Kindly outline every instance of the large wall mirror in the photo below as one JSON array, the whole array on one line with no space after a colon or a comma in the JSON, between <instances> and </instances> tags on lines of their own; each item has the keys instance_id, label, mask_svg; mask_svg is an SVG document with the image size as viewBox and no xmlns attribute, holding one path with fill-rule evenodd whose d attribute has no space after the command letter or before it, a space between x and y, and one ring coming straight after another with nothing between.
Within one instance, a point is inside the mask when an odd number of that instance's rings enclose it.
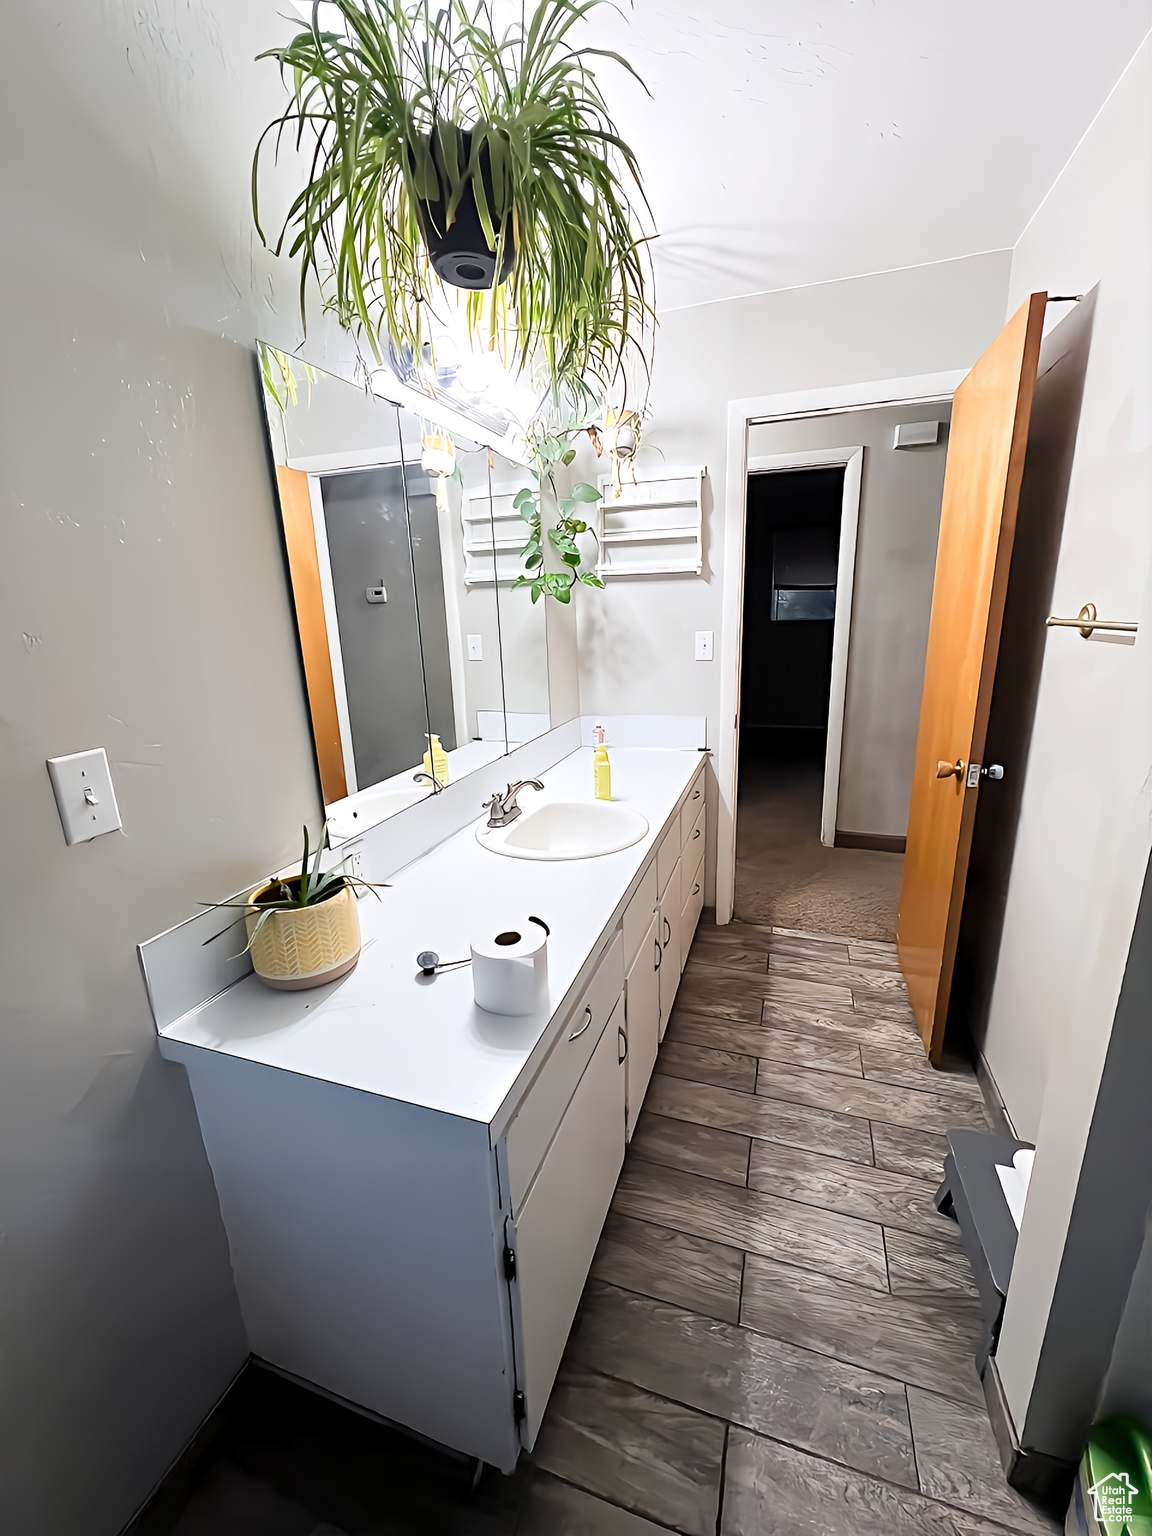
<instances>
[{"instance_id":1,"label":"large wall mirror","mask_svg":"<svg viewBox=\"0 0 1152 1536\"><path fill-rule=\"evenodd\" d=\"M261 344L259 361L319 773L331 840L340 842L428 797L561 722L550 718L544 604L532 605L525 589L511 590L526 532L512 501L530 480L527 469L476 443L454 439L441 427L366 390ZM424 773L435 740L445 755L438 772Z\"/></svg>"}]
</instances>

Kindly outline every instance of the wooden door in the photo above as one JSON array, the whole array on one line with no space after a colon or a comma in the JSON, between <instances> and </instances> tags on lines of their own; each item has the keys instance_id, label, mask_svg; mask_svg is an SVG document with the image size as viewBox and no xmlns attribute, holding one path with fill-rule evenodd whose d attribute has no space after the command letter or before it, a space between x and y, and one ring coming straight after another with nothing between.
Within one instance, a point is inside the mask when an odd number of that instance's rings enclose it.
<instances>
[{"instance_id":1,"label":"wooden door","mask_svg":"<svg viewBox=\"0 0 1152 1536\"><path fill-rule=\"evenodd\" d=\"M942 1047L1011 555L1046 298L1036 293L1016 313L956 390L951 418L935 576L898 925L899 955L916 1021L930 1059L938 1061Z\"/></svg>"},{"instance_id":2,"label":"wooden door","mask_svg":"<svg viewBox=\"0 0 1152 1536\"><path fill-rule=\"evenodd\" d=\"M339 724L326 619L324 610L312 508L307 474L278 464L276 470L282 519L323 800L326 805L346 797L347 784Z\"/></svg>"}]
</instances>

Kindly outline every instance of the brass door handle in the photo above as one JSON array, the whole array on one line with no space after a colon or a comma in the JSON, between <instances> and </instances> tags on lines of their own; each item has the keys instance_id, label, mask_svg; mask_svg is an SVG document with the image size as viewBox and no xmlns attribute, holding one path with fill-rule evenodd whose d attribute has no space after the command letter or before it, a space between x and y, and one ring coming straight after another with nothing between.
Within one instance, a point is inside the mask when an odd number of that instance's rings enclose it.
<instances>
[{"instance_id":1,"label":"brass door handle","mask_svg":"<svg viewBox=\"0 0 1152 1536\"><path fill-rule=\"evenodd\" d=\"M957 759L954 764L944 760L939 760L936 767L936 779L945 780L954 777L958 780L964 780L965 764L962 759Z\"/></svg>"}]
</instances>

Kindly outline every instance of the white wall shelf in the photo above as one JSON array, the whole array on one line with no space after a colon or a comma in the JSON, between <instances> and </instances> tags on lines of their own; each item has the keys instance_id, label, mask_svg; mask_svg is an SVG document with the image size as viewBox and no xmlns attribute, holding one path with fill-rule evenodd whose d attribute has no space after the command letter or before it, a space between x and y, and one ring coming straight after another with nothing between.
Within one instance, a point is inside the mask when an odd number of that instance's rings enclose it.
<instances>
[{"instance_id":1,"label":"white wall shelf","mask_svg":"<svg viewBox=\"0 0 1152 1536\"><path fill-rule=\"evenodd\" d=\"M599 476L601 496L598 521L599 556L596 570L602 578L656 574L700 575L702 571L702 489L706 468L670 468L664 465L657 471L636 470L636 479L625 478L618 497L613 495L611 475Z\"/></svg>"},{"instance_id":2,"label":"white wall shelf","mask_svg":"<svg viewBox=\"0 0 1152 1536\"><path fill-rule=\"evenodd\" d=\"M523 484L505 484L492 486L492 505L490 518L487 486L465 491L462 501L463 549L465 565L464 580L467 587L512 581L524 571L520 553L529 539L529 526L512 504L519 490L529 483L526 475Z\"/></svg>"}]
</instances>

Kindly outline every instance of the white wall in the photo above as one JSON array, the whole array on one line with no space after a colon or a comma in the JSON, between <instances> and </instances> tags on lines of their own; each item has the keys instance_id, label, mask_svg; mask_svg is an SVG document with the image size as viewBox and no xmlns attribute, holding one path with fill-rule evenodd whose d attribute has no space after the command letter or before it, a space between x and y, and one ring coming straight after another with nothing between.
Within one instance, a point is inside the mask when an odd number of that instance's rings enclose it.
<instances>
[{"instance_id":1,"label":"white wall","mask_svg":"<svg viewBox=\"0 0 1152 1536\"><path fill-rule=\"evenodd\" d=\"M1073 629L1049 632L986 1040L986 1058L1018 1133L1038 1143L1037 1159L998 1351L999 1372L1017 1425L1024 1422L1152 841L1152 593L1150 587L1152 468L1149 208L1152 183L1149 136L1152 54L1145 43L1020 240L1012 260L1009 312L1035 288L1069 294L1100 287L1053 602L1056 612L1073 614L1090 599L1104 618L1140 619L1138 638L1083 640Z\"/></svg>"},{"instance_id":2,"label":"white wall","mask_svg":"<svg viewBox=\"0 0 1152 1536\"><path fill-rule=\"evenodd\" d=\"M730 399L964 368L973 363L1001 326L1010 253L994 252L957 260L693 307L662 314L656 343L651 422L641 463L708 466L703 577L611 579L606 592L579 592L580 706L584 713L646 712L708 715L710 742L718 741L719 664L693 661L695 630L720 631L727 404ZM707 861L709 902L713 899L714 850ZM576 467L590 480L594 469L581 458Z\"/></svg>"},{"instance_id":3,"label":"white wall","mask_svg":"<svg viewBox=\"0 0 1152 1536\"><path fill-rule=\"evenodd\" d=\"M748 457L841 447L864 446L837 816L837 830L903 838L906 831L933 585L951 403L885 408L752 426L748 434ZM897 423L936 419L942 423L937 444L897 450L892 445Z\"/></svg>"},{"instance_id":4,"label":"white wall","mask_svg":"<svg viewBox=\"0 0 1152 1536\"><path fill-rule=\"evenodd\" d=\"M289 349L299 340L291 273L276 274L251 231L247 185L252 142L281 99L275 68L252 59L285 29L278 0L40 0L7 9L0 72L5 236L0 254L0 735L0 815L9 874L0 889L0 1220L4 1233L4 1339L0 1528L16 1536L114 1536L227 1384L247 1353L212 1181L184 1074L160 1060L134 952L136 943L285 860L320 807L250 348L257 333ZM125 832L65 847L43 760L100 743L109 751Z\"/></svg>"}]
</instances>

